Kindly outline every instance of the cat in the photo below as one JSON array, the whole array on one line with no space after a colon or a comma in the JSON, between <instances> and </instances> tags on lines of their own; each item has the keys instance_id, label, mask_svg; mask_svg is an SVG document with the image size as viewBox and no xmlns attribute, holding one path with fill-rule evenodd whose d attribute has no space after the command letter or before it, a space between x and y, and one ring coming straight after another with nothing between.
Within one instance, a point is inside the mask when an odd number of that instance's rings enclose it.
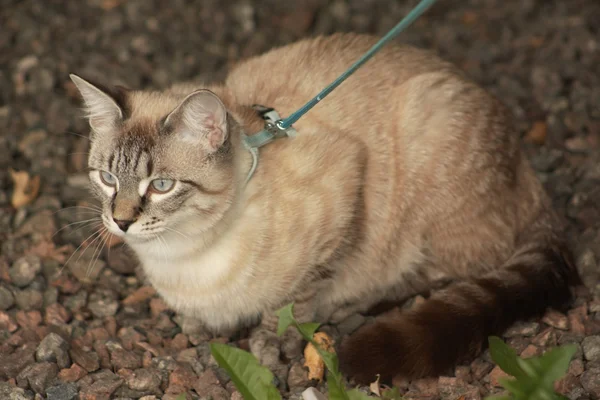
<instances>
[{"instance_id":1,"label":"cat","mask_svg":"<svg viewBox=\"0 0 600 400\"><path fill-rule=\"evenodd\" d=\"M253 160L241 139L262 130L264 121L253 105L272 107L282 116L289 115L337 77L377 41L370 35L345 33L308 38L237 63L223 83L206 85L184 82L162 91L138 90L94 84L76 75L70 75L83 99L91 128L89 161L91 187L102 203L105 228L123 238L136 254L149 280L170 307L213 332L232 331L258 319L250 340L251 351L267 366L279 362L275 310L293 301L298 321L337 322L386 300L401 300L429 290L436 281L451 281L410 311L390 314L364 326L337 345L342 372L359 383L403 377L415 378L439 374L481 352L490 334L500 334L515 321L540 315L549 307L560 307L572 298L571 287L579 282L571 251L563 236L564 225L520 148L519 135L505 106L451 63L426 50L391 43L295 124L296 138L279 139L259 149L258 169L245 185Z\"/></svg>"}]
</instances>

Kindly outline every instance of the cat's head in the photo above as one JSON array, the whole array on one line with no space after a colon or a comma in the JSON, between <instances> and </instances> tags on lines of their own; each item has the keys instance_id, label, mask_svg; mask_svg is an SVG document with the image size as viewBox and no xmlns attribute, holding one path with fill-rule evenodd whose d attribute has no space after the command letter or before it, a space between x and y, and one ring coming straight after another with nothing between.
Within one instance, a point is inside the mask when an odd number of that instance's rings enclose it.
<instances>
[{"instance_id":1,"label":"cat's head","mask_svg":"<svg viewBox=\"0 0 600 400\"><path fill-rule=\"evenodd\" d=\"M233 152L228 129L232 122L222 101L212 91L200 90L185 94L133 91L121 87L109 88L93 84L75 75L70 76L83 97L91 130L91 146L88 161L93 192L103 203L103 223L110 232L133 242L147 241L165 233L179 231L179 227L191 222L199 230L208 229L219 221L231 205L234 192L234 174Z\"/></svg>"}]
</instances>

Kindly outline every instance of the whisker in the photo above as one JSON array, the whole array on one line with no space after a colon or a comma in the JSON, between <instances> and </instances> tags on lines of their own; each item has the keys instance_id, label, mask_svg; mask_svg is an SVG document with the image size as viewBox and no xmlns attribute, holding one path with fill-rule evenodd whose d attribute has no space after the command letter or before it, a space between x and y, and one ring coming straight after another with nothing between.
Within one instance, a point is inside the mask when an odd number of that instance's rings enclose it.
<instances>
[{"instance_id":1,"label":"whisker","mask_svg":"<svg viewBox=\"0 0 600 400\"><path fill-rule=\"evenodd\" d=\"M63 230L73 225L76 225L88 223L97 221L101 221L101 218L97 217L95 218L88 219L86 220L73 222L66 225L59 229L53 234L51 238L52 238L57 234Z\"/></svg>"},{"instance_id":2,"label":"whisker","mask_svg":"<svg viewBox=\"0 0 600 400\"><path fill-rule=\"evenodd\" d=\"M193 241L193 239L187 235L173 228L166 226L164 226L164 229L171 231L178 234L187 239L191 241Z\"/></svg>"},{"instance_id":3,"label":"whisker","mask_svg":"<svg viewBox=\"0 0 600 400\"><path fill-rule=\"evenodd\" d=\"M86 278L89 278L93 270L94 266L98 261L101 255L103 249L108 239L108 235L100 235L103 236L100 243L97 247L96 245L96 250L95 250L87 270L86 271ZM97 255L95 258L96 253L97 251Z\"/></svg>"},{"instance_id":4,"label":"whisker","mask_svg":"<svg viewBox=\"0 0 600 400\"><path fill-rule=\"evenodd\" d=\"M65 133L71 134L85 139L89 140L89 137L85 136L75 132L71 131L65 131Z\"/></svg>"},{"instance_id":5,"label":"whisker","mask_svg":"<svg viewBox=\"0 0 600 400\"><path fill-rule=\"evenodd\" d=\"M61 275L64 269L68 264L72 258L86 242L88 240L96 235L100 235L102 231L98 230L91 234L76 248L72 254L63 265L63 266L60 270Z\"/></svg>"},{"instance_id":6,"label":"whisker","mask_svg":"<svg viewBox=\"0 0 600 400\"><path fill-rule=\"evenodd\" d=\"M95 206L68 206L70 207L65 207L58 210L53 213L53 215L63 211L71 210L75 208L86 210L94 211L99 213L103 212L102 208Z\"/></svg>"}]
</instances>

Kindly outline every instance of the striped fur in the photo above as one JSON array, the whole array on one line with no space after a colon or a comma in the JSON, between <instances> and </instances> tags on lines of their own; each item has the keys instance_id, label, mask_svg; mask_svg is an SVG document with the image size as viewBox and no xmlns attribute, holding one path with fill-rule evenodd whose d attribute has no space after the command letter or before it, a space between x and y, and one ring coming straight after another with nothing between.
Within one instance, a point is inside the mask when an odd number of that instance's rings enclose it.
<instances>
[{"instance_id":1,"label":"striped fur","mask_svg":"<svg viewBox=\"0 0 600 400\"><path fill-rule=\"evenodd\" d=\"M300 320L339 321L353 312L361 312L382 301L402 298L427 290L440 279L456 282L434 295L415 311L362 328L339 348L343 370L364 382L382 376L435 374L479 350L488 334L499 333L515 320L531 316L568 299L570 277L576 275L563 242L561 224L552 211L549 200L519 148L519 139L506 108L452 65L423 50L390 44L297 123L298 137L274 142L261 149L258 169L247 187L241 186L250 167L250 156L240 143L240 133L253 134L264 124L251 105L271 106L285 117L336 77L374 43L375 38L349 33L304 40L239 63L221 85L208 85L199 97L191 95L205 86L186 82L164 91L104 90L75 77L94 123L89 163L93 169L111 172L120 182L116 190L102 186L97 170L91 174L95 194L104 202L104 222L113 233L123 236L136 253L150 281L174 310L200 320L207 330L220 331L235 329L262 317L261 329L273 329L273 311L293 300ZM166 195L147 190L153 178L176 179L176 187ZM133 222L125 234L110 221L118 216ZM250 343L255 350L269 341L260 339Z\"/></svg>"}]
</instances>

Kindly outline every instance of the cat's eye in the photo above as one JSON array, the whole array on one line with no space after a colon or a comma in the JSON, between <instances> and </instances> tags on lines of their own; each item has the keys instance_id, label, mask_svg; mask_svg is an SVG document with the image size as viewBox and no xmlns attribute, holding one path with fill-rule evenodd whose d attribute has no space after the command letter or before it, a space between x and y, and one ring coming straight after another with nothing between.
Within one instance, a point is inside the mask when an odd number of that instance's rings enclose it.
<instances>
[{"instance_id":1,"label":"cat's eye","mask_svg":"<svg viewBox=\"0 0 600 400\"><path fill-rule=\"evenodd\" d=\"M169 192L174 186L175 185L175 181L170 179L166 179L160 178L152 181L150 185L152 191L156 193L160 193L160 194Z\"/></svg>"},{"instance_id":2,"label":"cat's eye","mask_svg":"<svg viewBox=\"0 0 600 400\"><path fill-rule=\"evenodd\" d=\"M101 171L100 174L100 178L102 182L106 185L110 187L112 187L116 186L117 181L115 177L115 176L110 173L105 171Z\"/></svg>"}]
</instances>

